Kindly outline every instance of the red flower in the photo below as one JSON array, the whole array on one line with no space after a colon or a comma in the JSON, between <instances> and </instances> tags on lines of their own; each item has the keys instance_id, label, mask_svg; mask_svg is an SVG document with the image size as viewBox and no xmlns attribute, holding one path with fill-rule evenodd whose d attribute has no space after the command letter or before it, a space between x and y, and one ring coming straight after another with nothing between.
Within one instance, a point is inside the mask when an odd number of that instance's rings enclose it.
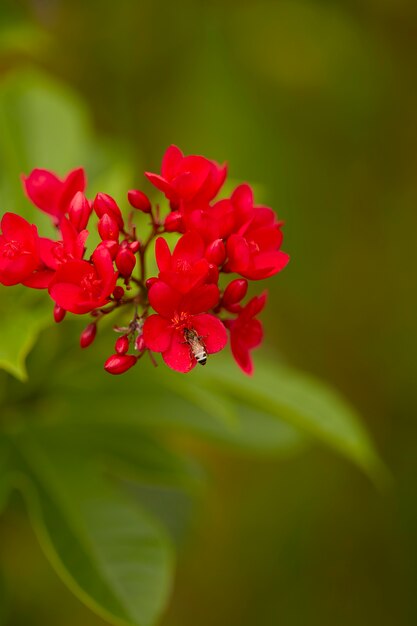
<instances>
[{"instance_id":1,"label":"red flower","mask_svg":"<svg viewBox=\"0 0 417 626\"><path fill-rule=\"evenodd\" d=\"M34 169L28 177L22 176L23 185L27 195L34 205L46 213L53 217L55 222L59 223L61 217L68 212L69 206L75 194L79 191L84 192L86 185L85 173L83 168L73 169L64 179L58 178L54 173L43 169Z\"/></svg>"},{"instance_id":2,"label":"red flower","mask_svg":"<svg viewBox=\"0 0 417 626\"><path fill-rule=\"evenodd\" d=\"M188 233L180 238L176 245L172 254L165 239L161 237L157 239L155 249L157 263L160 271L159 276L160 279L181 293L185 294L196 287L206 282L209 272L209 263L204 257L204 244L200 236L196 233Z\"/></svg>"},{"instance_id":3,"label":"red flower","mask_svg":"<svg viewBox=\"0 0 417 626\"><path fill-rule=\"evenodd\" d=\"M85 243L88 236L88 230L83 230L79 233L74 225L65 217L60 221L60 229L62 237L61 241L55 241L48 238L40 238L40 253L41 259L45 266L52 270L57 270L60 265L71 260L79 260L83 258L85 250Z\"/></svg>"},{"instance_id":4,"label":"red flower","mask_svg":"<svg viewBox=\"0 0 417 626\"><path fill-rule=\"evenodd\" d=\"M171 202L178 205L181 201L188 202L208 202L216 196L226 177L227 167L219 164L204 157L194 155L185 157L179 148L173 145L167 149L163 158L160 175L148 172L145 173L151 183L164 193Z\"/></svg>"},{"instance_id":5,"label":"red flower","mask_svg":"<svg viewBox=\"0 0 417 626\"><path fill-rule=\"evenodd\" d=\"M99 247L93 254L91 263L83 260L74 260L65 262L59 267L49 285L49 293L52 299L60 306L66 310L76 314L82 314L87 313L106 304L116 284L117 274L114 270L111 255L105 247Z\"/></svg>"},{"instance_id":6,"label":"red flower","mask_svg":"<svg viewBox=\"0 0 417 626\"><path fill-rule=\"evenodd\" d=\"M206 312L218 304L219 298L219 291L216 285L201 285L184 296L162 281L158 281L151 286L149 293L149 302L158 314L152 315L145 320L143 331L143 336L146 347L153 351L161 353L166 364L174 370L185 373L191 370L197 363L195 351L189 337L193 336L208 355L222 350L227 342L227 335L224 326L220 320Z\"/></svg>"},{"instance_id":7,"label":"red flower","mask_svg":"<svg viewBox=\"0 0 417 626\"><path fill-rule=\"evenodd\" d=\"M248 375L252 375L253 371L253 364L250 351L261 344L263 337L263 328L261 322L254 317L259 314L265 306L266 300L266 292L260 296L256 296L249 301L245 307L241 309L236 319L232 320L225 320L225 324L230 332L230 338L232 354L240 368Z\"/></svg>"},{"instance_id":8,"label":"red flower","mask_svg":"<svg viewBox=\"0 0 417 626\"><path fill-rule=\"evenodd\" d=\"M15 285L23 282L30 277L40 264L39 249L39 240L36 227L30 224L23 218L12 213L5 213L1 221L0 248L0 283L7 286Z\"/></svg>"}]
</instances>

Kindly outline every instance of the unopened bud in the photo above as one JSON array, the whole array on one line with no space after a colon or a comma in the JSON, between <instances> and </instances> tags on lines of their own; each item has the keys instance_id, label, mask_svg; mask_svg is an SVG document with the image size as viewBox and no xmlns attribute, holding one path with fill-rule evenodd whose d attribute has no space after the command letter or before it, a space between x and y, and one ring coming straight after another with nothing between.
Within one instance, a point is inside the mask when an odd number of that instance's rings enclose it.
<instances>
[{"instance_id":1,"label":"unopened bud","mask_svg":"<svg viewBox=\"0 0 417 626\"><path fill-rule=\"evenodd\" d=\"M68 211L69 213L69 218L71 222L77 230L79 232L85 229L87 225L92 211L92 207L89 201L81 191L78 191L74 196L70 203Z\"/></svg>"},{"instance_id":2,"label":"unopened bud","mask_svg":"<svg viewBox=\"0 0 417 626\"><path fill-rule=\"evenodd\" d=\"M119 229L118 224L116 220L112 215L108 214L104 214L98 221L98 231L100 236L102 240L112 240L117 242L119 237Z\"/></svg>"},{"instance_id":3,"label":"unopened bud","mask_svg":"<svg viewBox=\"0 0 417 626\"><path fill-rule=\"evenodd\" d=\"M216 239L207 247L205 255L206 259L211 263L218 266L222 265L225 260L226 256L226 249L224 243L221 239Z\"/></svg>"},{"instance_id":4,"label":"unopened bud","mask_svg":"<svg viewBox=\"0 0 417 626\"><path fill-rule=\"evenodd\" d=\"M126 278L130 277L136 263L136 257L129 248L121 248L117 253L115 262L118 269L121 275Z\"/></svg>"},{"instance_id":5,"label":"unopened bud","mask_svg":"<svg viewBox=\"0 0 417 626\"><path fill-rule=\"evenodd\" d=\"M182 216L180 211L174 211L168 215L165 219L164 223L165 231L170 232L184 232L184 228Z\"/></svg>"},{"instance_id":6,"label":"unopened bud","mask_svg":"<svg viewBox=\"0 0 417 626\"><path fill-rule=\"evenodd\" d=\"M81 348L86 348L92 344L96 336L97 331L97 327L95 323L90 323L83 331L81 334L80 339L80 344Z\"/></svg>"},{"instance_id":7,"label":"unopened bud","mask_svg":"<svg viewBox=\"0 0 417 626\"><path fill-rule=\"evenodd\" d=\"M145 213L151 213L151 204L149 198L142 191L138 190L129 190L128 193L128 201L132 207Z\"/></svg>"},{"instance_id":8,"label":"unopened bud","mask_svg":"<svg viewBox=\"0 0 417 626\"><path fill-rule=\"evenodd\" d=\"M119 248L117 241L111 240L105 240L100 243L97 247L97 249L101 248L102 247L106 248L109 252L112 259L113 260L115 259Z\"/></svg>"},{"instance_id":9,"label":"unopened bud","mask_svg":"<svg viewBox=\"0 0 417 626\"><path fill-rule=\"evenodd\" d=\"M246 279L235 279L229 283L225 290L222 300L222 304L226 309L233 305L235 305L241 301L245 296L247 292L248 287L248 283Z\"/></svg>"},{"instance_id":10,"label":"unopened bud","mask_svg":"<svg viewBox=\"0 0 417 626\"><path fill-rule=\"evenodd\" d=\"M98 193L94 201L94 209L96 213L99 218L106 214L111 215L116 221L120 229L123 229L124 223L122 215L120 209L115 201L112 197L107 194L103 193Z\"/></svg>"},{"instance_id":11,"label":"unopened bud","mask_svg":"<svg viewBox=\"0 0 417 626\"><path fill-rule=\"evenodd\" d=\"M219 279L219 271L217 265L210 264L209 267L207 278L207 282L217 284Z\"/></svg>"},{"instance_id":12,"label":"unopened bud","mask_svg":"<svg viewBox=\"0 0 417 626\"><path fill-rule=\"evenodd\" d=\"M122 355L126 354L129 348L129 340L127 335L124 335L119 337L116 341L115 346L115 350L117 354Z\"/></svg>"},{"instance_id":13,"label":"unopened bud","mask_svg":"<svg viewBox=\"0 0 417 626\"><path fill-rule=\"evenodd\" d=\"M138 335L135 341L135 350L141 352L145 349L145 342L143 336L144 335Z\"/></svg>"},{"instance_id":14,"label":"unopened bud","mask_svg":"<svg viewBox=\"0 0 417 626\"><path fill-rule=\"evenodd\" d=\"M125 292L122 286L116 286L113 291L113 295L114 299L118 301L122 299L124 295Z\"/></svg>"},{"instance_id":15,"label":"unopened bud","mask_svg":"<svg viewBox=\"0 0 417 626\"><path fill-rule=\"evenodd\" d=\"M62 322L65 317L67 311L60 306L56 304L55 304L53 312L54 319L56 323L58 323Z\"/></svg>"},{"instance_id":16,"label":"unopened bud","mask_svg":"<svg viewBox=\"0 0 417 626\"><path fill-rule=\"evenodd\" d=\"M147 279L145 283L147 289L149 290L152 286L154 284L158 281L158 278L156 277L151 277Z\"/></svg>"},{"instance_id":17,"label":"unopened bud","mask_svg":"<svg viewBox=\"0 0 417 626\"><path fill-rule=\"evenodd\" d=\"M136 254L140 248L140 242L138 241L133 241L133 242L129 244L129 247L132 252L132 253Z\"/></svg>"},{"instance_id":18,"label":"unopened bud","mask_svg":"<svg viewBox=\"0 0 417 626\"><path fill-rule=\"evenodd\" d=\"M122 355L116 354L109 357L106 361L104 365L104 369L109 373L114 375L118 375L123 373L135 365L137 361L137 357L133 355Z\"/></svg>"}]
</instances>

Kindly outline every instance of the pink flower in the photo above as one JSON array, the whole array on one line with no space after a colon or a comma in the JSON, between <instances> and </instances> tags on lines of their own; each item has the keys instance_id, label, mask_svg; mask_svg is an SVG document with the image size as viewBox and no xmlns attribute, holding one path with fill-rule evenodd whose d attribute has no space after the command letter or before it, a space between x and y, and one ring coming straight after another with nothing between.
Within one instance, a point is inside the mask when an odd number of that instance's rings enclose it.
<instances>
[{"instance_id":1,"label":"pink flower","mask_svg":"<svg viewBox=\"0 0 417 626\"><path fill-rule=\"evenodd\" d=\"M226 320L225 323L230 332L230 340L232 353L238 365L247 375L253 375L253 364L250 351L261 344L263 337L263 328L261 322L255 318L264 308L266 301L266 292L260 296L256 296L249 301L240 311L235 320Z\"/></svg>"},{"instance_id":2,"label":"pink flower","mask_svg":"<svg viewBox=\"0 0 417 626\"><path fill-rule=\"evenodd\" d=\"M0 248L0 283L7 286L15 285L23 282L30 277L40 264L39 247L39 239L36 227L30 224L23 218L12 213L5 213L1 221Z\"/></svg>"},{"instance_id":3,"label":"pink flower","mask_svg":"<svg viewBox=\"0 0 417 626\"><path fill-rule=\"evenodd\" d=\"M101 246L93 254L91 263L83 260L68 261L59 267L49 285L49 293L54 302L66 310L76 314L87 313L106 304L116 284L117 274L114 270L112 258L108 250Z\"/></svg>"},{"instance_id":4,"label":"pink flower","mask_svg":"<svg viewBox=\"0 0 417 626\"><path fill-rule=\"evenodd\" d=\"M75 194L79 191L84 192L86 185L85 173L83 168L79 168L71 171L64 179L60 179L57 175L50 171L42 169L34 169L28 177L22 176L24 188L28 197L34 205L44 212L52 216L55 222L59 223L61 217L67 213L71 202Z\"/></svg>"},{"instance_id":5,"label":"pink flower","mask_svg":"<svg viewBox=\"0 0 417 626\"><path fill-rule=\"evenodd\" d=\"M148 172L145 173L152 184L164 193L171 202L178 204L182 201L187 202L208 202L216 196L226 177L227 167L218 164L204 157L193 155L185 157L179 148L173 145L167 149L163 158L160 175Z\"/></svg>"},{"instance_id":6,"label":"pink flower","mask_svg":"<svg viewBox=\"0 0 417 626\"><path fill-rule=\"evenodd\" d=\"M174 370L185 373L191 370L197 364L196 355L190 337L194 337L196 341L208 355L222 350L227 342L227 336L224 325L218 318L206 312L218 304L219 298L219 291L216 285L201 285L184 296L162 281L158 281L151 286L149 293L150 305L158 312L145 320L143 331L143 336L146 347L153 351L161 353L166 364Z\"/></svg>"}]
</instances>

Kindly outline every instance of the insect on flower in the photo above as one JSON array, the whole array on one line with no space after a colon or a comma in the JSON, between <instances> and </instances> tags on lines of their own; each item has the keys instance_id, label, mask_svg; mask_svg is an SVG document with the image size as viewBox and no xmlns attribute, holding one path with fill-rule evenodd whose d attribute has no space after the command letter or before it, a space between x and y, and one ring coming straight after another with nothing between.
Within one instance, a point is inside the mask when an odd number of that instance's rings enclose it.
<instances>
[{"instance_id":1,"label":"insect on flower","mask_svg":"<svg viewBox=\"0 0 417 626\"><path fill-rule=\"evenodd\" d=\"M201 337L192 329L184 328L184 334L185 342L189 345L190 351L192 355L200 365L205 365L207 361L207 352Z\"/></svg>"}]
</instances>

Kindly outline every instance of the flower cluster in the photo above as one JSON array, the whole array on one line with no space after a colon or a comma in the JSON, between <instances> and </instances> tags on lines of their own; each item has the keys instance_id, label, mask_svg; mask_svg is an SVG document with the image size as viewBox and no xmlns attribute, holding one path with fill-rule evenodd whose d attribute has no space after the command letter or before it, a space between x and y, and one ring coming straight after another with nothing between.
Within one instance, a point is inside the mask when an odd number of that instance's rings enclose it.
<instances>
[{"instance_id":1,"label":"flower cluster","mask_svg":"<svg viewBox=\"0 0 417 626\"><path fill-rule=\"evenodd\" d=\"M175 146L170 146L164 155L160 174L146 172L147 179L167 198L168 214L162 218L158 204L154 206L141 190L130 190L127 195L132 208L126 220L116 200L101 192L92 201L85 196L86 178L83 169L72 170L63 180L47 170L36 169L22 179L28 199L42 211L50 215L57 232L55 240L39 236L37 228L18 215L6 212L1 219L0 248L0 283L7 286L22 284L31 288L47 290L54 303L54 319L59 324L68 313L89 316L90 320L80 337L81 348L86 348L94 341L100 320L109 314L125 314L126 324L114 326L118 333L114 353L106 360L105 369L112 374L120 374L128 370L145 354L160 353L167 366L180 372L189 372L197 363L205 364L208 355L221 351L226 346L229 333L232 353L238 365L249 375L253 368L250 351L261 343L264 331L257 317L265 305L267 295L255 296L243 305L249 282L269 278L283 269L290 258L281 250L282 226L271 208L255 204L251 187L246 184L239 185L228 198L216 200L226 178L227 168L201 156L186 156ZM146 237L138 237L134 218L136 210L149 216L149 230ZM146 258L148 250L154 250L159 274L153 277L146 276ZM100 240L98 245L87 253L89 232L94 219ZM169 233L177 233L177 241L172 251L165 237Z\"/></svg>"}]
</instances>

